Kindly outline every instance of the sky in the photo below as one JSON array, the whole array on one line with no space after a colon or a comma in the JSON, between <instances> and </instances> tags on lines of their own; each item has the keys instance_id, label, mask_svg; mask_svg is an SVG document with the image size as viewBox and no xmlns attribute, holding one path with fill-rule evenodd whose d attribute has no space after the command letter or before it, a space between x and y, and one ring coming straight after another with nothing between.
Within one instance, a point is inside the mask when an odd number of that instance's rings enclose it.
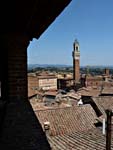
<instances>
[{"instance_id":1,"label":"sky","mask_svg":"<svg viewBox=\"0 0 113 150\"><path fill-rule=\"evenodd\" d=\"M27 50L28 54L28 64L57 64L72 65L73 61L72 56L73 46L73 42L77 39L79 43L80 47L80 66L84 66L89 65L89 66L106 65L112 65L113 67L113 0L72 0L71 2L61 13L49 27L43 33L40 37L39 39L33 39L30 43Z\"/></svg>"}]
</instances>

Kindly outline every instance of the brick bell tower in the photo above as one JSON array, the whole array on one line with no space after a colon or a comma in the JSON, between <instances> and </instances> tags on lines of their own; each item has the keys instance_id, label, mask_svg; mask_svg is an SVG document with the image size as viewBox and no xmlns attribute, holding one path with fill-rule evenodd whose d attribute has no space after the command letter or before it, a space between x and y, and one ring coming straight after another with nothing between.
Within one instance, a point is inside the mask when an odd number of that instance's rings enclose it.
<instances>
[{"instance_id":1,"label":"brick bell tower","mask_svg":"<svg viewBox=\"0 0 113 150\"><path fill-rule=\"evenodd\" d=\"M73 50L72 54L73 60L73 76L74 84L78 83L80 78L80 51L79 42L76 40L78 39L76 39L73 44Z\"/></svg>"}]
</instances>

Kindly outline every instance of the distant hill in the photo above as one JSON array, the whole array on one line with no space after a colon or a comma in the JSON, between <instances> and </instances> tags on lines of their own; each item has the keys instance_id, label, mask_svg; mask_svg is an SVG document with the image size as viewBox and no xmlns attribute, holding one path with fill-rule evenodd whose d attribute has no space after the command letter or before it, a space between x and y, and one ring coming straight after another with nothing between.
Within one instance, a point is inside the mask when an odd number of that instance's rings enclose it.
<instances>
[{"instance_id":1,"label":"distant hill","mask_svg":"<svg viewBox=\"0 0 113 150\"><path fill-rule=\"evenodd\" d=\"M61 68L66 67L74 67L72 65L58 64L28 64L28 70L34 69L38 67L44 68L51 67ZM105 68L113 69L113 66L109 66L105 65L102 66L102 65L98 66L89 66L88 67L93 69L98 68L104 69ZM87 66L81 66L81 68L86 68Z\"/></svg>"},{"instance_id":2,"label":"distant hill","mask_svg":"<svg viewBox=\"0 0 113 150\"><path fill-rule=\"evenodd\" d=\"M110 66L106 65L101 65L95 66L91 65L93 66L87 65L89 66L81 66L81 68L85 68L88 67L93 69L98 68L104 69L105 68L113 69L113 66L109 65Z\"/></svg>"},{"instance_id":3,"label":"distant hill","mask_svg":"<svg viewBox=\"0 0 113 150\"><path fill-rule=\"evenodd\" d=\"M44 68L51 67L61 68L66 67L73 67L71 65L57 64L28 64L28 70L34 69L38 67Z\"/></svg>"}]
</instances>

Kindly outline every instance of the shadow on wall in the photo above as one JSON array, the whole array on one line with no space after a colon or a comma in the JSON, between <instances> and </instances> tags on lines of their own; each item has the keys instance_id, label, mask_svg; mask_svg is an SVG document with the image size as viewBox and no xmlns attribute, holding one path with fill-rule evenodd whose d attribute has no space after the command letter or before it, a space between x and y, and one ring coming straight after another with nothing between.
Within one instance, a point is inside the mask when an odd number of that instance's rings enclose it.
<instances>
[{"instance_id":1,"label":"shadow on wall","mask_svg":"<svg viewBox=\"0 0 113 150\"><path fill-rule=\"evenodd\" d=\"M4 122L2 122L2 127L0 139L0 148L1 146L3 150L7 149L18 150L49 150L51 149L46 137L45 132L43 131L41 126L37 118L34 113L29 101L25 100L14 99L8 102L6 106L6 112L3 113L5 113Z\"/></svg>"}]
</instances>

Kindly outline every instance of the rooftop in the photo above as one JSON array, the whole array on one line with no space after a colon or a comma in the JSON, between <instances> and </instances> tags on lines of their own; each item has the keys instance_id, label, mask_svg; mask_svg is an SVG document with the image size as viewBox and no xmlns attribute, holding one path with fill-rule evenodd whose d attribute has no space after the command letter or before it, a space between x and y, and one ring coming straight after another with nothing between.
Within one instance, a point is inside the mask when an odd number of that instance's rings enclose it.
<instances>
[{"instance_id":1,"label":"rooftop","mask_svg":"<svg viewBox=\"0 0 113 150\"><path fill-rule=\"evenodd\" d=\"M91 96L95 97L99 95L100 95L100 90L98 89L94 89L91 87L92 88L87 88L83 87L85 88L81 88L76 92L79 93L83 96Z\"/></svg>"},{"instance_id":2,"label":"rooftop","mask_svg":"<svg viewBox=\"0 0 113 150\"><path fill-rule=\"evenodd\" d=\"M51 109L43 110L35 110L35 113L37 117L43 128L43 126L44 122L49 121L50 123L50 135L54 135L67 134L72 133L78 131L85 131L92 128L95 128L94 122L95 124L97 117L94 110L93 109L88 103L87 105L79 106L70 107L62 108Z\"/></svg>"},{"instance_id":3,"label":"rooftop","mask_svg":"<svg viewBox=\"0 0 113 150\"><path fill-rule=\"evenodd\" d=\"M49 135L48 140L51 146L52 150L59 150L57 149L64 150L68 150L66 149L71 150L105 150L106 142L105 135L102 135L102 132L98 129L90 129L92 130L88 130L88 132L76 132L69 134L60 135L54 136L50 136ZM111 150L113 150L113 141L112 144Z\"/></svg>"}]
</instances>

